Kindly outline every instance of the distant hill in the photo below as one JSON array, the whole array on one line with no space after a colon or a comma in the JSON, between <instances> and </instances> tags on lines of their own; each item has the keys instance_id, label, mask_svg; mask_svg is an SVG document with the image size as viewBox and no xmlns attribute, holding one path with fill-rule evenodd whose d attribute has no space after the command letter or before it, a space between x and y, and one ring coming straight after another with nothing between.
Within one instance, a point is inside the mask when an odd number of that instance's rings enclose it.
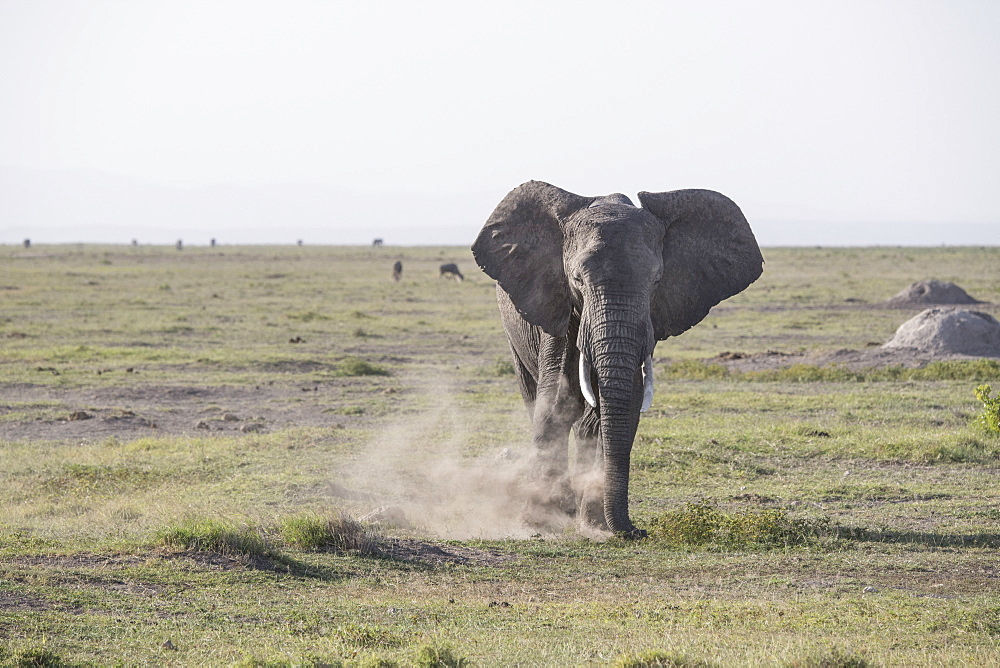
<instances>
[{"instance_id":1,"label":"distant hill","mask_svg":"<svg viewBox=\"0 0 1000 668\"><path fill-rule=\"evenodd\" d=\"M295 243L296 239L325 244L365 244L380 236L388 244L470 244L494 205L504 193L450 197L399 192L363 193L320 184L278 183L257 186L222 184L193 188L174 188L95 170L40 170L0 167L0 243L20 243L25 237L39 243L85 242L128 243L135 238L141 243L172 244L179 238L194 244L206 244L212 236L222 243Z\"/></svg>"},{"instance_id":2,"label":"distant hill","mask_svg":"<svg viewBox=\"0 0 1000 668\"><path fill-rule=\"evenodd\" d=\"M301 239L310 244L368 244L377 236L390 245L470 245L494 207L516 183L501 183L494 191L445 194L408 193L404 191L362 192L313 183L219 184L194 188L169 187L95 170L49 170L0 167L0 243L19 243L26 237L37 243L87 242L173 244L178 238L195 245L207 244L212 237L224 244L268 243L291 244ZM879 222L782 221L762 218L752 208L743 208L762 246L860 246L997 245L1000 241L1000 223L986 224Z\"/></svg>"}]
</instances>

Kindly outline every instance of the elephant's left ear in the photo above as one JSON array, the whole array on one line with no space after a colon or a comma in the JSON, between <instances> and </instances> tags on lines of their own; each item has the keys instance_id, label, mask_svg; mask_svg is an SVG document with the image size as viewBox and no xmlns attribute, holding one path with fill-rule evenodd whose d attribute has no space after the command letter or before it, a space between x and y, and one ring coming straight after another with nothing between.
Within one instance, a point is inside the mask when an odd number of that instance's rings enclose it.
<instances>
[{"instance_id":1,"label":"elephant's left ear","mask_svg":"<svg viewBox=\"0 0 1000 668\"><path fill-rule=\"evenodd\" d=\"M720 193L708 190L690 189L659 193L640 192L638 196L643 208L662 221L666 227L663 250L663 276L653 298L651 317L656 338L661 340L678 335L700 322L716 304L742 291L762 274L763 259L752 231L742 212L734 202Z\"/></svg>"}]
</instances>

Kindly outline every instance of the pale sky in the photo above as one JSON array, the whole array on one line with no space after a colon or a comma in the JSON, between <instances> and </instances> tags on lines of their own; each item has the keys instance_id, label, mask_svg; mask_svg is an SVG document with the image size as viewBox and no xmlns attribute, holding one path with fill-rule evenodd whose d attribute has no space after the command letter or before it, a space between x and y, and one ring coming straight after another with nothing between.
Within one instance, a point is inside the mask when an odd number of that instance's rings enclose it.
<instances>
[{"instance_id":1,"label":"pale sky","mask_svg":"<svg viewBox=\"0 0 1000 668\"><path fill-rule=\"evenodd\" d=\"M763 245L1000 244L1000 3L995 0L782 2L384 1L0 0L0 243L76 241L173 241L179 234L215 236L230 244L307 238L318 243L360 243L380 234L387 242L469 244L502 195L525 180L541 179L582 195L704 187L726 193L742 207Z\"/></svg>"}]
</instances>

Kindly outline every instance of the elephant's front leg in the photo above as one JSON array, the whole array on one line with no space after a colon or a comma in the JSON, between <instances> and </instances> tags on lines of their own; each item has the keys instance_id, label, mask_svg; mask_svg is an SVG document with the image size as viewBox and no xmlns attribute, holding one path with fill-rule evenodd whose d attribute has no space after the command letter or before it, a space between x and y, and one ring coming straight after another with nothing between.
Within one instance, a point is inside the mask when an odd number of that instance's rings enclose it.
<instances>
[{"instance_id":1,"label":"elephant's front leg","mask_svg":"<svg viewBox=\"0 0 1000 668\"><path fill-rule=\"evenodd\" d=\"M583 416L574 426L576 450L576 458L574 470L574 485L577 491L579 521L586 527L605 531L609 531L604 512L604 487L603 454L600 441L600 416L596 409L587 407Z\"/></svg>"},{"instance_id":2,"label":"elephant's front leg","mask_svg":"<svg viewBox=\"0 0 1000 668\"><path fill-rule=\"evenodd\" d=\"M539 487L536 498L539 506L556 509L567 514L575 514L576 504L569 474L569 435L573 425L583 413L583 401L576 373L576 364L566 338L551 337L543 334L540 341L537 388L533 412L532 429L533 455L532 470L534 481Z\"/></svg>"}]
</instances>

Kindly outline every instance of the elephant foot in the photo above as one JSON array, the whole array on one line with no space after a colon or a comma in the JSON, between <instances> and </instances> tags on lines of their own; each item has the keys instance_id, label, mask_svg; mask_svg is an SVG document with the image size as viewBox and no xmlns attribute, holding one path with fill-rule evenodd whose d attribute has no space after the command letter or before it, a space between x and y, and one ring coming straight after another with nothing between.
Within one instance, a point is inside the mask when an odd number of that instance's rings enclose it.
<instances>
[{"instance_id":1,"label":"elephant foot","mask_svg":"<svg viewBox=\"0 0 1000 668\"><path fill-rule=\"evenodd\" d=\"M630 530L618 531L614 532L615 536L621 538L628 540L637 540L646 538L649 533L645 530L639 529L633 526Z\"/></svg>"},{"instance_id":2,"label":"elephant foot","mask_svg":"<svg viewBox=\"0 0 1000 668\"><path fill-rule=\"evenodd\" d=\"M567 480L563 479L552 481L539 480L532 484L532 488L521 514L521 520L530 527L541 531L550 532L560 531L568 524L569 520L576 512L576 501L572 488Z\"/></svg>"},{"instance_id":3,"label":"elephant foot","mask_svg":"<svg viewBox=\"0 0 1000 668\"><path fill-rule=\"evenodd\" d=\"M588 529L602 531L611 531L606 520L603 505L603 498L601 494L594 494L586 492L580 496L580 500L577 515L582 526Z\"/></svg>"},{"instance_id":4,"label":"elephant foot","mask_svg":"<svg viewBox=\"0 0 1000 668\"><path fill-rule=\"evenodd\" d=\"M578 499L577 515L579 519L581 527L585 529L606 532L610 531L605 515L603 503L604 491L604 485L603 474L595 468L586 473L578 476L574 482Z\"/></svg>"}]
</instances>

